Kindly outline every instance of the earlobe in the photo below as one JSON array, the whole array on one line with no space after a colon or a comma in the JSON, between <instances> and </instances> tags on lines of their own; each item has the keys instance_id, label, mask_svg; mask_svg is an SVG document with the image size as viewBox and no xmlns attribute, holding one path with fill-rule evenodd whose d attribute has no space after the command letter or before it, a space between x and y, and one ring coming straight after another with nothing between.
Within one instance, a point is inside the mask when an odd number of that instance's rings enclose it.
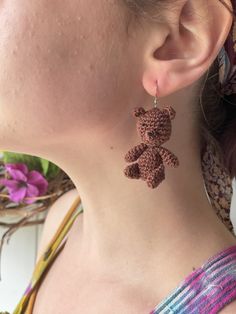
<instances>
[{"instance_id":1,"label":"earlobe","mask_svg":"<svg viewBox=\"0 0 236 314\"><path fill-rule=\"evenodd\" d=\"M158 80L158 96L163 97L167 96L192 84L204 75L216 58L221 48L226 40L231 28L233 20L232 13L218 0L201 1L183 0L181 9L176 10L175 21L170 28L170 34L166 38L162 45L156 49L154 54L146 54L145 66L143 71L143 75L142 79L144 88L150 95L155 96L156 92L156 80ZM232 8L231 0L227 0L226 3ZM156 30L156 36L158 36L158 30Z\"/></svg>"}]
</instances>

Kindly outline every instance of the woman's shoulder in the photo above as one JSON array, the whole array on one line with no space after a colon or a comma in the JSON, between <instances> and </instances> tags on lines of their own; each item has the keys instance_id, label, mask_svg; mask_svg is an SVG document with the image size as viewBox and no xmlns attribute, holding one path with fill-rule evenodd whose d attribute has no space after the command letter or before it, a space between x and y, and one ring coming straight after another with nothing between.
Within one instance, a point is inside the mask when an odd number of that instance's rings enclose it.
<instances>
[{"instance_id":1,"label":"woman's shoulder","mask_svg":"<svg viewBox=\"0 0 236 314\"><path fill-rule=\"evenodd\" d=\"M49 209L46 217L41 235L39 246L37 253L37 259L36 263L38 261L40 257L46 249L48 245L48 244L56 232L64 217L65 217L73 202L79 194L78 193L77 189L72 189L64 194L56 200L53 204Z\"/></svg>"}]
</instances>

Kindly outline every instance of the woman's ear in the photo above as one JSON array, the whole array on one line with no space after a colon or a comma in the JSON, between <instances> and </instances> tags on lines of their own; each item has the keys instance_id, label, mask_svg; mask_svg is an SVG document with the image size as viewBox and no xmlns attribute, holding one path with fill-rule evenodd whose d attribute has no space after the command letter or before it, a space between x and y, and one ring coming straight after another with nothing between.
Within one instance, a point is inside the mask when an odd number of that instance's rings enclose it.
<instances>
[{"instance_id":1,"label":"woman's ear","mask_svg":"<svg viewBox=\"0 0 236 314\"><path fill-rule=\"evenodd\" d=\"M226 39L231 29L233 18L232 14L229 9L233 10L230 0L224 0L226 6L222 4L222 0L180 0L175 2L171 10L163 12L166 16L164 28L160 27L154 23L149 27L145 49L143 75L142 79L145 90L151 95L155 96L156 92L156 79L158 82L158 96L163 97L173 93L195 82L203 75L204 75L216 58Z\"/></svg>"}]
</instances>

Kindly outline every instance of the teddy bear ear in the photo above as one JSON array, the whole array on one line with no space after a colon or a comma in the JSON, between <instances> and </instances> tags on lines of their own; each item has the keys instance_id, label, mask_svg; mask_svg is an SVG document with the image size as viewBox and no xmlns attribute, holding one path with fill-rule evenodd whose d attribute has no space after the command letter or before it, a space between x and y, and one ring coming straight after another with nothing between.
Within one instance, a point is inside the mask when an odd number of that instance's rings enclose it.
<instances>
[{"instance_id":1,"label":"teddy bear ear","mask_svg":"<svg viewBox=\"0 0 236 314\"><path fill-rule=\"evenodd\" d=\"M171 120L173 120L174 119L176 115L176 111L170 106L166 106L163 110L168 112L168 114Z\"/></svg>"},{"instance_id":2,"label":"teddy bear ear","mask_svg":"<svg viewBox=\"0 0 236 314\"><path fill-rule=\"evenodd\" d=\"M144 108L142 107L138 107L133 110L133 115L136 117L138 117L145 114L146 112Z\"/></svg>"}]
</instances>

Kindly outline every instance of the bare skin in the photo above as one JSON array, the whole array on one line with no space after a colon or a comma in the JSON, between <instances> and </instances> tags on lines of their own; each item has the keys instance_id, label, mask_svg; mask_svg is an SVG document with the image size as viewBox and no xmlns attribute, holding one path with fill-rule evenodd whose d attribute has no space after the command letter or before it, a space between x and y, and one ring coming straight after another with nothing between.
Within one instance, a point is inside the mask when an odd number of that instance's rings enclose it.
<instances>
[{"instance_id":1,"label":"bare skin","mask_svg":"<svg viewBox=\"0 0 236 314\"><path fill-rule=\"evenodd\" d=\"M176 1L176 9L162 12L162 23L144 22L140 24L131 19L121 1L113 0L79 0L58 1L6 0L0 6L0 149L37 155L52 161L62 168L71 177L83 202L84 212L71 231L67 244L42 285L33 314L50 313L107 313L112 309L118 313L145 313L150 310L172 290L194 268L198 267L212 255L236 243L235 239L216 216L206 196L200 164L199 127L197 118L198 98L205 74L217 56L228 35L233 19L220 2L213 0ZM173 135L165 146L179 158L181 166L176 169L166 167L166 179L157 190L150 190L144 183L137 180L128 180L123 174L125 153L139 141L131 112L138 104L150 109L156 91L155 84L157 78L159 85L160 108L166 105L173 106L177 114L173 124Z\"/></svg>"}]
</instances>

